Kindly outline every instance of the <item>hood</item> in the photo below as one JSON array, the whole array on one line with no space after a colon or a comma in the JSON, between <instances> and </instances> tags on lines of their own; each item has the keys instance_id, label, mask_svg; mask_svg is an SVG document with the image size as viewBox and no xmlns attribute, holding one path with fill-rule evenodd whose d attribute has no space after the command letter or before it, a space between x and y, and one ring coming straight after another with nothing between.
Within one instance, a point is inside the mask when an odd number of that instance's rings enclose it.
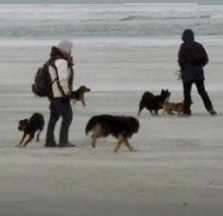
<instances>
[{"instance_id":1,"label":"hood","mask_svg":"<svg viewBox=\"0 0 223 216\"><path fill-rule=\"evenodd\" d=\"M182 35L182 40L185 42L193 42L194 40L194 33L191 29L188 29L184 30L184 31Z\"/></svg>"},{"instance_id":2,"label":"hood","mask_svg":"<svg viewBox=\"0 0 223 216\"><path fill-rule=\"evenodd\" d=\"M50 56L51 58L55 59L59 57L63 57L61 52L60 51L57 47L53 46L51 49Z\"/></svg>"},{"instance_id":3,"label":"hood","mask_svg":"<svg viewBox=\"0 0 223 216\"><path fill-rule=\"evenodd\" d=\"M65 59L68 63L69 67L72 67L74 64L72 56L68 55L57 48L58 47L53 46L51 49L51 51L50 56L51 60L61 59L59 58Z\"/></svg>"}]
</instances>

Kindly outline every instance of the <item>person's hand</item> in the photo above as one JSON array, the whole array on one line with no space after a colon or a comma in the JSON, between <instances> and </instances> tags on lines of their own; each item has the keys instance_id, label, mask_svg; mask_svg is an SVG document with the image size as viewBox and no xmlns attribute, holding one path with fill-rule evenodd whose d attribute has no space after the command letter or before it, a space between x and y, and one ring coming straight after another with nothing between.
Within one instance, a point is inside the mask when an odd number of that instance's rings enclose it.
<instances>
[{"instance_id":1,"label":"person's hand","mask_svg":"<svg viewBox=\"0 0 223 216\"><path fill-rule=\"evenodd\" d=\"M71 92L68 93L68 94L63 97L65 101L70 101L71 97Z\"/></svg>"}]
</instances>

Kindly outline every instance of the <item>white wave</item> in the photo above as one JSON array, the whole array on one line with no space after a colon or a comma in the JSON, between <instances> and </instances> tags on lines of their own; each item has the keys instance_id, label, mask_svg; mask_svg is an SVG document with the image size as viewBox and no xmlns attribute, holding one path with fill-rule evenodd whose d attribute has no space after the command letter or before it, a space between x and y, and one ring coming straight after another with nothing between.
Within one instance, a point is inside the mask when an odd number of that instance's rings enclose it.
<instances>
[{"instance_id":1,"label":"white wave","mask_svg":"<svg viewBox=\"0 0 223 216\"><path fill-rule=\"evenodd\" d=\"M121 48L125 47L137 49L141 49L151 47L165 47L178 46L182 43L179 36L177 37L160 37L152 38L154 37L140 38L131 38L133 37L126 38L116 37L118 38L109 37L105 38L101 37L95 38L70 38L76 46L102 47ZM0 39L0 47L33 47L31 46L43 47L52 46L58 43L60 39L29 39L26 38L22 39ZM202 41L203 44L208 45L223 45L223 36L219 37L220 36L198 36L197 39L198 41Z\"/></svg>"},{"instance_id":2,"label":"white wave","mask_svg":"<svg viewBox=\"0 0 223 216\"><path fill-rule=\"evenodd\" d=\"M223 35L222 27L223 7L219 6L205 6L181 4L181 5L164 4L153 5L147 4L145 5L3 5L0 9L0 38L8 37L13 38L49 38L54 39L60 37L88 37L141 37L165 35L180 35L184 28L190 27L194 29L201 35Z\"/></svg>"}]
</instances>

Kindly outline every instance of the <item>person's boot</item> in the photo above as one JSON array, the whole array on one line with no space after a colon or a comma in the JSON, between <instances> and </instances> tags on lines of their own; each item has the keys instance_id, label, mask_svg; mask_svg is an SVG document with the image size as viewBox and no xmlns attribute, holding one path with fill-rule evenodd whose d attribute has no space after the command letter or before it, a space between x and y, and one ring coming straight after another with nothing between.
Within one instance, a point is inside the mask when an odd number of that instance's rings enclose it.
<instances>
[{"instance_id":1,"label":"person's boot","mask_svg":"<svg viewBox=\"0 0 223 216\"><path fill-rule=\"evenodd\" d=\"M217 114L217 112L213 109L211 109L207 111L211 114L209 115L212 115L213 116Z\"/></svg>"},{"instance_id":2,"label":"person's boot","mask_svg":"<svg viewBox=\"0 0 223 216\"><path fill-rule=\"evenodd\" d=\"M70 143L71 142L68 142L64 143L60 143L59 142L58 147L64 148L62 147L75 147L75 145Z\"/></svg>"},{"instance_id":3,"label":"person's boot","mask_svg":"<svg viewBox=\"0 0 223 216\"><path fill-rule=\"evenodd\" d=\"M57 147L57 143L54 141L52 142L46 142L44 146L47 147Z\"/></svg>"},{"instance_id":4,"label":"person's boot","mask_svg":"<svg viewBox=\"0 0 223 216\"><path fill-rule=\"evenodd\" d=\"M191 116L192 114L190 109L188 110L184 110L182 114L180 116L186 117L187 116Z\"/></svg>"},{"instance_id":5,"label":"person's boot","mask_svg":"<svg viewBox=\"0 0 223 216\"><path fill-rule=\"evenodd\" d=\"M178 116L183 117L189 117L193 114L189 113L182 113Z\"/></svg>"}]
</instances>

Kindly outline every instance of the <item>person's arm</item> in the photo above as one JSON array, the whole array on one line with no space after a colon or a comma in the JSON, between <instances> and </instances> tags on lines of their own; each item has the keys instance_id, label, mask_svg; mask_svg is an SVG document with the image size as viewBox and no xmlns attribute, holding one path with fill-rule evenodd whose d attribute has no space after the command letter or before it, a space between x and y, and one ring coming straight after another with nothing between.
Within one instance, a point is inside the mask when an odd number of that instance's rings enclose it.
<instances>
[{"instance_id":1,"label":"person's arm","mask_svg":"<svg viewBox=\"0 0 223 216\"><path fill-rule=\"evenodd\" d=\"M181 46L178 53L178 63L181 71L183 71L185 62L184 54L182 44Z\"/></svg>"},{"instance_id":2,"label":"person's arm","mask_svg":"<svg viewBox=\"0 0 223 216\"><path fill-rule=\"evenodd\" d=\"M60 60L56 60L55 65L57 69L58 74L58 78L59 84L60 85L62 89L64 94L66 94L63 96L68 96L70 93L68 79L69 81L69 73L67 61L63 59L58 59Z\"/></svg>"},{"instance_id":3,"label":"person's arm","mask_svg":"<svg viewBox=\"0 0 223 216\"><path fill-rule=\"evenodd\" d=\"M203 53L203 57L201 62L200 63L203 68L209 61L208 55L204 47L201 45L201 48Z\"/></svg>"}]
</instances>

